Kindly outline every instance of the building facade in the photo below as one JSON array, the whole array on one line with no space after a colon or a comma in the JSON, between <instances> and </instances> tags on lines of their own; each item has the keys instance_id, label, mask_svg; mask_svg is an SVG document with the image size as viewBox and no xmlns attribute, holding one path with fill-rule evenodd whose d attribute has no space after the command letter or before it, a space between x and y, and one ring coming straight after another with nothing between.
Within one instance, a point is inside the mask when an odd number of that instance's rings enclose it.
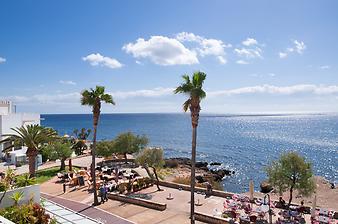
<instances>
[{"instance_id":1,"label":"building facade","mask_svg":"<svg viewBox=\"0 0 338 224\"><path fill-rule=\"evenodd\" d=\"M7 134L11 134L16 133L10 128L15 128L23 126L32 124L36 124L40 125L40 114L24 113L16 113L16 106L10 101L0 101L0 135L2 140L2 135ZM6 145L2 144L0 144L0 151L3 158L4 155L2 152Z\"/></svg>"}]
</instances>

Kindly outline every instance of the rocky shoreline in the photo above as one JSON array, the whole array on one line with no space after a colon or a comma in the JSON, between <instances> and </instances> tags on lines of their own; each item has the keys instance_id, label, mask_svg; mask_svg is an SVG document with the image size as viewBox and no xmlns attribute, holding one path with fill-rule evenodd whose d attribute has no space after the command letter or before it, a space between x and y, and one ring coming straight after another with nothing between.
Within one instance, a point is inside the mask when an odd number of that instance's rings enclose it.
<instances>
[{"instance_id":1,"label":"rocky shoreline","mask_svg":"<svg viewBox=\"0 0 338 224\"><path fill-rule=\"evenodd\" d=\"M214 162L213 162L209 164L208 162L199 161L195 163L196 171L196 180L198 183L202 183L210 181L220 182L222 181L224 177L233 175L235 172L221 167L222 163ZM165 159L165 163L164 167L177 169L179 170L177 175L182 176L190 176L191 164L191 159L183 157L178 157L180 158L169 158Z\"/></svg>"}]
</instances>

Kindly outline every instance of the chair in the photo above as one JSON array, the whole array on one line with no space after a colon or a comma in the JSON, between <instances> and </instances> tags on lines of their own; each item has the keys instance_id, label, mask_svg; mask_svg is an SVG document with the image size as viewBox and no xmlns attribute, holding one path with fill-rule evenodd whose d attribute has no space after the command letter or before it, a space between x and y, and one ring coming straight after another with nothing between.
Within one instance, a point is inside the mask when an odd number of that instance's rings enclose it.
<instances>
[{"instance_id":1,"label":"chair","mask_svg":"<svg viewBox=\"0 0 338 224\"><path fill-rule=\"evenodd\" d=\"M250 222L251 222L255 223L257 219L257 216L253 215L250 215L249 218L250 218Z\"/></svg>"},{"instance_id":2,"label":"chair","mask_svg":"<svg viewBox=\"0 0 338 224\"><path fill-rule=\"evenodd\" d=\"M92 182L89 180L87 180L88 189L89 191L92 187Z\"/></svg>"}]
</instances>

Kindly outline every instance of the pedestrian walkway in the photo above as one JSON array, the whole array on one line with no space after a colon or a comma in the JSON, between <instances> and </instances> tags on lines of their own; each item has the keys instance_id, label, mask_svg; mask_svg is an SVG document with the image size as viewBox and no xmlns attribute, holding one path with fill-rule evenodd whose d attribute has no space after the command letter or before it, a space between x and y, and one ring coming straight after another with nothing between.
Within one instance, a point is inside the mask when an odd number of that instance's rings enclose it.
<instances>
[{"instance_id":1,"label":"pedestrian walkway","mask_svg":"<svg viewBox=\"0 0 338 224\"><path fill-rule=\"evenodd\" d=\"M98 223L97 221L90 219L90 218L69 209L54 202L53 202L46 199L43 203L44 206L48 214L49 214L55 218L56 218L57 222L61 224L94 224Z\"/></svg>"},{"instance_id":2,"label":"pedestrian walkway","mask_svg":"<svg viewBox=\"0 0 338 224\"><path fill-rule=\"evenodd\" d=\"M79 223L84 224L100 223L109 224L134 224L134 222L125 219L97 208L93 207L89 205L65 199L60 197L47 194L41 192L41 197L50 201L50 204L47 203L46 206L50 206L50 210L65 219L68 219L61 223L70 223L75 224ZM76 217L83 220L76 220L75 215L79 215ZM54 207L55 205L61 207L61 208ZM56 209L60 209L59 211ZM46 208L48 211L47 207Z\"/></svg>"}]
</instances>

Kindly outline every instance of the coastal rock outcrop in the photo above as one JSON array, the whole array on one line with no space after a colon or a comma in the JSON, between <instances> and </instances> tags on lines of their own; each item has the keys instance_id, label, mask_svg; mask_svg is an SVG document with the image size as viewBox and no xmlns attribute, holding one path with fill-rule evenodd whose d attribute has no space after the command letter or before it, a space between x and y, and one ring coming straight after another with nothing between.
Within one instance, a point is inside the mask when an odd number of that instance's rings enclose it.
<instances>
[{"instance_id":1,"label":"coastal rock outcrop","mask_svg":"<svg viewBox=\"0 0 338 224\"><path fill-rule=\"evenodd\" d=\"M207 180L211 180L219 182L226 176L229 176L235 173L233 171L219 167L223 164L218 162L213 162L209 164L208 163L208 162L199 161L195 163L196 171L196 179L198 183L203 183L209 181ZM183 158L185 157L181 158L171 158L165 159L165 167L171 168L186 169L190 169L191 167L191 160L188 158Z\"/></svg>"}]
</instances>

